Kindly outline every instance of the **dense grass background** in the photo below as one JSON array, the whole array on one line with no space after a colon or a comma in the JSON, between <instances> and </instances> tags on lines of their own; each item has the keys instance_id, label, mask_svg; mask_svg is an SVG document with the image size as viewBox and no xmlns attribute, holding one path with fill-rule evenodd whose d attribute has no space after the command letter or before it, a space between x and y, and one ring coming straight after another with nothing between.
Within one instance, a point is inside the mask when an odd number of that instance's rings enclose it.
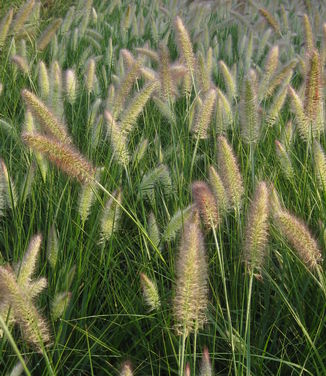
<instances>
[{"instance_id":1,"label":"dense grass background","mask_svg":"<svg viewBox=\"0 0 326 376\"><path fill-rule=\"evenodd\" d=\"M188 206L191 202L191 183L196 180L207 180L209 165L217 166L218 141L215 120L211 121L210 138L197 142L189 130L189 112L195 98L194 91L188 101L182 94L174 104L175 124L166 120L151 100L145 107L129 139L128 146L131 155L142 140L148 139L148 148L139 163L130 163L125 170L114 158L111 145L105 136L105 123L97 146L92 139L93 124L89 120L89 112L96 99L105 100L114 74L121 77L119 52L123 48L133 49L149 41L151 48L158 49L158 43L152 22L156 23L160 40L171 29L168 45L174 60L179 54L173 33L173 7L165 6L171 16L165 19L158 3L136 2L117 2L116 7L94 1L93 7L98 10L98 21L88 26L100 33L99 48L81 36L76 49L70 45L71 37L58 34L59 51L55 57L52 43L44 52L37 52L33 42L28 47L28 60L32 66L30 75L23 75L10 60L10 38L1 52L0 82L5 85L0 100L0 156L5 162L18 193L17 207L4 209L0 224L0 264L13 264L22 259L30 239L37 232L44 236L36 275L47 277L48 286L36 303L48 323L52 334L52 345L47 349L48 363L23 339L17 326L12 328L12 334L31 374L40 375L56 374L61 375L119 375L122 362L131 361L135 375L177 375L180 340L173 328L172 298L175 285L175 265L180 235L171 241L163 241L155 248L141 230L123 213L118 229L107 243L101 244L99 231L102 212L107 196L99 190L85 225L81 220L78 210L79 183L51 166L44 181L31 151L23 144L20 135L24 125L24 108L20 93L25 87L39 95L36 64L42 59L49 66L57 58L63 70L74 67L79 81L78 95L74 106L64 101L64 118L77 148L97 166L103 166L100 182L110 193L123 186L123 205L147 230L149 214L153 211L161 234L177 210ZM214 375L326 375L324 279L320 285L318 277L306 267L275 227L271 224L263 281L254 279L250 315L250 337L246 338L245 331L249 278L242 260L242 253L247 213L256 183L261 180L273 182L285 207L306 223L324 253L324 225L326 217L325 191L317 185L311 151L295 132L292 144L287 149L293 165L294 175L290 180L283 173L275 151L275 140L281 139L287 121L294 118L287 100L275 125L269 128L264 121L270 102L261 102L261 135L254 151L254 165L251 160L249 148L242 140L239 123L240 91L233 105L234 121L225 133L237 156L245 187L243 206L240 213L229 212L216 233L224 257L225 277L232 321L235 350L232 355L225 297L215 242L212 233L205 233L205 244L209 261L209 299L207 323L196 338L189 336L186 341L186 361L190 362L193 376L197 365L197 374L204 347L209 349ZM187 11L181 1L176 10L184 19L193 41L195 51L206 50L216 35L219 51L213 61L224 60L229 67L244 60L245 56L238 51L242 36L250 29L254 34L254 52L259 44L260 33L267 28L253 6L244 15L252 27L246 29L236 16L227 10L204 13L201 19L206 21L208 38L205 43L205 27L196 25L192 17L199 17L199 9L191 8ZM312 21L320 9L286 2L286 9L290 22L290 39L272 34L261 58L252 57L251 66L260 71L270 46L280 44L282 65L298 54L304 57L303 38L299 12L306 12ZM166 193L161 185L155 186L155 200L150 204L141 188L143 176L162 163L168 166L172 182L172 190ZM142 271L156 281L161 300L161 309L149 313L142 297L139 275ZM102 56L97 62L98 89L89 94L83 85L86 58ZM18 360L8 340L4 338L0 340L0 369L3 374L9 373ZM63 316L54 322L49 309L55 294L62 291L71 291L71 301ZM125 20L129 5L134 8L136 21L143 14L146 23L144 33L137 35L131 25L123 37L120 24ZM58 235L58 262L53 270L45 255L53 225ZM68 7L68 2L52 2L43 17L57 17L63 15ZM29 195L25 200L26 177L32 166L36 167ZM213 84L225 91L225 83L217 67L213 75ZM303 81L303 75L296 67L291 83L296 89ZM106 59L109 37L114 47L112 65ZM321 38L320 28L312 22L318 46ZM279 4L274 3L270 11L280 18ZM227 44L231 37L232 55L228 55ZM239 68L238 78L240 83L245 72ZM77 19L74 27L80 27L83 18ZM326 147L325 137L321 135L321 144ZM108 76L105 83L102 66ZM133 92L143 83L140 79ZM82 55L89 46L88 56Z\"/></svg>"}]
</instances>

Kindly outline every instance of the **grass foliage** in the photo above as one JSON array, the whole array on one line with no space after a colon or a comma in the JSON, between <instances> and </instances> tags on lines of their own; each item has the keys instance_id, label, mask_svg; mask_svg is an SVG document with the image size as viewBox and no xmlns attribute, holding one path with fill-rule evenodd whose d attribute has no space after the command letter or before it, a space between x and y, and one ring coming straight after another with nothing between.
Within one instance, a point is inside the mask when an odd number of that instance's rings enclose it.
<instances>
[{"instance_id":1,"label":"grass foliage","mask_svg":"<svg viewBox=\"0 0 326 376\"><path fill-rule=\"evenodd\" d=\"M326 8L318 1L218 1L152 0L122 1L79 0L68 8L66 2L27 0L0 10L0 373L4 375L132 375L326 375L326 275L322 267L326 241L325 73L326 51Z\"/></svg>"}]
</instances>

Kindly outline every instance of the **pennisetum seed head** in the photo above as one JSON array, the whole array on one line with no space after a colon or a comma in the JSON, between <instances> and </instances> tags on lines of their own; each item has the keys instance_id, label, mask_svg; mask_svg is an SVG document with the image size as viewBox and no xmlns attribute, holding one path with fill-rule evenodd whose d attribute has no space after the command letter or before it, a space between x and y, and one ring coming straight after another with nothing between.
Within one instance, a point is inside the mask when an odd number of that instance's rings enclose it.
<instances>
[{"instance_id":1,"label":"pennisetum seed head","mask_svg":"<svg viewBox=\"0 0 326 376\"><path fill-rule=\"evenodd\" d=\"M173 308L175 320L175 328L179 336L182 334L187 335L196 330L202 327L206 319L206 311L208 298L207 275L207 263L204 245L203 236L200 230L197 218L198 214L194 214L185 224L180 245L176 268L176 280L175 295L173 303Z\"/></svg>"},{"instance_id":2,"label":"pennisetum seed head","mask_svg":"<svg viewBox=\"0 0 326 376\"><path fill-rule=\"evenodd\" d=\"M224 136L220 136L218 139L219 144L218 155L218 164L221 178L227 195L230 203L233 208L239 209L241 205L241 202L244 191L242 178L239 169L234 153L231 147Z\"/></svg>"},{"instance_id":3,"label":"pennisetum seed head","mask_svg":"<svg viewBox=\"0 0 326 376\"><path fill-rule=\"evenodd\" d=\"M48 72L45 63L42 61L41 60L39 64L38 79L38 84L40 91L42 99L46 100L49 96L50 90L50 86Z\"/></svg>"},{"instance_id":4,"label":"pennisetum seed head","mask_svg":"<svg viewBox=\"0 0 326 376\"><path fill-rule=\"evenodd\" d=\"M289 243L293 247L304 264L311 270L316 270L319 264L322 260L322 255L317 243L304 223L281 206L275 188L274 189L272 203L272 215L273 221L277 229L280 233Z\"/></svg>"},{"instance_id":5,"label":"pennisetum seed head","mask_svg":"<svg viewBox=\"0 0 326 376\"><path fill-rule=\"evenodd\" d=\"M149 311L156 310L160 307L160 300L157 287L155 283L150 279L148 278L146 274L142 273L140 275L140 279L144 297L146 303L149 307Z\"/></svg>"},{"instance_id":6,"label":"pennisetum seed head","mask_svg":"<svg viewBox=\"0 0 326 376\"><path fill-rule=\"evenodd\" d=\"M326 157L324 151L319 142L315 141L314 142L313 148L314 164L315 174L316 174L319 185L322 190L326 190Z\"/></svg>"},{"instance_id":7,"label":"pennisetum seed head","mask_svg":"<svg viewBox=\"0 0 326 376\"><path fill-rule=\"evenodd\" d=\"M211 190L207 184L203 181L197 181L192 184L192 193L194 201L197 207L202 218L204 224L206 228L217 228L220 222L220 220L215 198Z\"/></svg>"},{"instance_id":8,"label":"pennisetum seed head","mask_svg":"<svg viewBox=\"0 0 326 376\"><path fill-rule=\"evenodd\" d=\"M6 15L2 20L0 24L0 48L2 48L4 46L12 20L13 16L13 9L10 9Z\"/></svg>"},{"instance_id":9,"label":"pennisetum seed head","mask_svg":"<svg viewBox=\"0 0 326 376\"><path fill-rule=\"evenodd\" d=\"M32 113L34 117L38 120L44 129L48 133L60 141L67 144L71 143L70 137L68 135L65 127L48 108L48 107L31 92L24 88L21 93L21 94L28 108Z\"/></svg>"},{"instance_id":10,"label":"pennisetum seed head","mask_svg":"<svg viewBox=\"0 0 326 376\"><path fill-rule=\"evenodd\" d=\"M320 102L322 99L321 76L320 59L318 51L314 49L311 53L309 61L309 65L306 77L305 89L304 106L304 111L306 115L310 121L315 122L319 109Z\"/></svg>"},{"instance_id":11,"label":"pennisetum seed head","mask_svg":"<svg viewBox=\"0 0 326 376\"><path fill-rule=\"evenodd\" d=\"M305 41L306 49L308 53L314 48L313 32L312 31L311 24L309 20L309 18L307 14L304 14L303 19L304 23Z\"/></svg>"},{"instance_id":12,"label":"pennisetum seed head","mask_svg":"<svg viewBox=\"0 0 326 376\"><path fill-rule=\"evenodd\" d=\"M192 128L194 135L200 139L204 139L208 137L208 131L211 120L215 102L216 98L216 89L210 89L207 93L202 104L199 108Z\"/></svg>"},{"instance_id":13,"label":"pennisetum seed head","mask_svg":"<svg viewBox=\"0 0 326 376\"><path fill-rule=\"evenodd\" d=\"M276 153L278 157L283 174L284 172L285 177L291 180L294 176L294 172L291 160L286 149L283 144L279 141L275 140L276 149Z\"/></svg>"},{"instance_id":14,"label":"pennisetum seed head","mask_svg":"<svg viewBox=\"0 0 326 376\"><path fill-rule=\"evenodd\" d=\"M51 40L57 31L60 27L62 23L62 19L60 18L55 20L43 31L43 32L40 36L37 42L37 48L39 51L43 51L46 47L51 41Z\"/></svg>"},{"instance_id":15,"label":"pennisetum seed head","mask_svg":"<svg viewBox=\"0 0 326 376\"><path fill-rule=\"evenodd\" d=\"M131 363L128 361L124 363L121 370L120 375L121 376L133 376L133 372L132 370Z\"/></svg>"},{"instance_id":16,"label":"pennisetum seed head","mask_svg":"<svg viewBox=\"0 0 326 376\"><path fill-rule=\"evenodd\" d=\"M76 76L74 70L70 69L69 68L66 72L65 77L65 90L67 98L69 103L73 105L76 99L77 89L77 81Z\"/></svg>"},{"instance_id":17,"label":"pennisetum seed head","mask_svg":"<svg viewBox=\"0 0 326 376\"><path fill-rule=\"evenodd\" d=\"M213 166L209 166L209 180L210 186L215 197L219 211L223 214L227 211L229 206L229 202L227 194L221 178L217 171L216 170Z\"/></svg>"},{"instance_id":18,"label":"pennisetum seed head","mask_svg":"<svg viewBox=\"0 0 326 376\"><path fill-rule=\"evenodd\" d=\"M70 145L61 142L55 139L36 133L23 133L22 137L25 143L34 150L43 154L60 169L66 172L69 176L73 177L82 182L90 181L94 179L95 171L91 163Z\"/></svg>"},{"instance_id":19,"label":"pennisetum seed head","mask_svg":"<svg viewBox=\"0 0 326 376\"><path fill-rule=\"evenodd\" d=\"M175 26L177 41L181 57L184 62L188 72L186 78L187 83L186 87L186 91L190 92L192 84L192 77L194 77L195 69L195 57L193 51L192 45L189 34L184 25L183 22L178 15L175 20Z\"/></svg>"},{"instance_id":20,"label":"pennisetum seed head","mask_svg":"<svg viewBox=\"0 0 326 376\"><path fill-rule=\"evenodd\" d=\"M254 198L250 206L247 220L244 243L244 252L243 257L248 269L260 273L266 255L266 251L268 234L268 230L269 222L268 224L269 208L269 195L267 186L265 182L260 182L257 187L255 193Z\"/></svg>"},{"instance_id":21,"label":"pennisetum seed head","mask_svg":"<svg viewBox=\"0 0 326 376\"><path fill-rule=\"evenodd\" d=\"M205 346L203 351L202 362L201 360L200 371L200 376L211 376L213 375L212 371L212 367L209 354L208 348Z\"/></svg>"},{"instance_id":22,"label":"pennisetum seed head","mask_svg":"<svg viewBox=\"0 0 326 376\"><path fill-rule=\"evenodd\" d=\"M258 101L255 83L253 76L253 74L249 74L244 80L242 91L242 94L240 102L240 112L241 134L244 141L248 144L253 144L257 142L259 137L259 132L260 128L258 118Z\"/></svg>"},{"instance_id":23,"label":"pennisetum seed head","mask_svg":"<svg viewBox=\"0 0 326 376\"><path fill-rule=\"evenodd\" d=\"M263 16L266 21L272 28L276 33L279 33L280 31L280 27L276 19L275 18L267 9L263 8L259 8L259 13Z\"/></svg>"}]
</instances>

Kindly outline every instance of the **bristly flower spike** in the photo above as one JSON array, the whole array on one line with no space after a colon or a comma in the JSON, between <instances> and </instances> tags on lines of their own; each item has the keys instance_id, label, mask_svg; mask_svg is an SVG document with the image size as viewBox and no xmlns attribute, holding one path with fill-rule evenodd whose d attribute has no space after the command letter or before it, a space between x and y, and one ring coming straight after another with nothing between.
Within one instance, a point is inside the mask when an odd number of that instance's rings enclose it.
<instances>
[{"instance_id":1,"label":"bristly flower spike","mask_svg":"<svg viewBox=\"0 0 326 376\"><path fill-rule=\"evenodd\" d=\"M219 143L218 158L218 164L221 178L230 202L231 206L238 210L241 206L241 202L244 191L242 178L239 169L234 153L231 147L224 136L220 136L218 139Z\"/></svg>"},{"instance_id":2,"label":"bristly flower spike","mask_svg":"<svg viewBox=\"0 0 326 376\"><path fill-rule=\"evenodd\" d=\"M77 151L70 145L61 142L55 139L36 133L23 133L22 138L27 145L33 149L43 154L60 169L64 170L68 175L77 179L82 182L85 182L94 180L95 170L89 161L87 160Z\"/></svg>"},{"instance_id":3,"label":"bristly flower spike","mask_svg":"<svg viewBox=\"0 0 326 376\"><path fill-rule=\"evenodd\" d=\"M207 184L203 181L197 181L192 184L192 193L194 201L197 207L202 218L204 224L206 228L216 228L219 224L220 220L218 210L218 208L216 204L216 200L212 192Z\"/></svg>"},{"instance_id":4,"label":"bristly flower spike","mask_svg":"<svg viewBox=\"0 0 326 376\"><path fill-rule=\"evenodd\" d=\"M251 271L260 273L266 254L268 232L269 200L269 194L267 186L265 182L260 182L256 189L254 197L249 209L249 214L247 220L244 243L244 252L243 257L247 267Z\"/></svg>"},{"instance_id":5,"label":"bristly flower spike","mask_svg":"<svg viewBox=\"0 0 326 376\"><path fill-rule=\"evenodd\" d=\"M148 306L150 311L155 310L157 310L160 306L160 300L157 287L155 283L150 279L148 278L146 274L142 273L140 275L141 284L145 301Z\"/></svg>"},{"instance_id":6,"label":"bristly flower spike","mask_svg":"<svg viewBox=\"0 0 326 376\"><path fill-rule=\"evenodd\" d=\"M70 144L71 142L70 138L68 135L65 127L56 117L45 105L42 101L37 98L34 94L26 89L24 89L21 94L25 102L29 109L35 117L40 123L43 127L46 132L53 136L60 141L64 143Z\"/></svg>"},{"instance_id":7,"label":"bristly flower spike","mask_svg":"<svg viewBox=\"0 0 326 376\"><path fill-rule=\"evenodd\" d=\"M206 319L206 311L208 299L207 275L207 263L204 245L203 236L200 230L197 216L199 215L195 213L185 224L180 246L176 269L176 286L175 295L173 303L173 308L175 319L175 328L178 335L182 334L185 336L202 327Z\"/></svg>"},{"instance_id":8,"label":"bristly flower spike","mask_svg":"<svg viewBox=\"0 0 326 376\"><path fill-rule=\"evenodd\" d=\"M180 17L177 16L175 20L175 25L177 40L181 56L185 64L188 71L185 77L185 88L187 92L191 91L192 84L195 72L195 58L192 45L189 34L184 25Z\"/></svg>"}]
</instances>

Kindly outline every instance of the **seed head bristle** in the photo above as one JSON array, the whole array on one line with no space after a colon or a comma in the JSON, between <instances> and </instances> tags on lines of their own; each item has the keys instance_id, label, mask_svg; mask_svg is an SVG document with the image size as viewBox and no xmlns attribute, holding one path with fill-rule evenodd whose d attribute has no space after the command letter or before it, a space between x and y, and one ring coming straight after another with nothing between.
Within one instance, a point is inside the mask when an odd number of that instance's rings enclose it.
<instances>
[{"instance_id":1,"label":"seed head bristle","mask_svg":"<svg viewBox=\"0 0 326 376\"><path fill-rule=\"evenodd\" d=\"M60 169L61 169L69 175L82 182L90 181L94 179L95 171L93 167L88 160L87 160L70 145L61 142L55 139L36 133L23 133L22 137L25 143L33 149L43 154Z\"/></svg>"},{"instance_id":2,"label":"seed head bristle","mask_svg":"<svg viewBox=\"0 0 326 376\"><path fill-rule=\"evenodd\" d=\"M160 300L157 287L155 283L150 279L148 278L146 274L142 273L140 275L140 279L144 297L146 303L149 307L149 311L156 310L160 307Z\"/></svg>"},{"instance_id":3,"label":"seed head bristle","mask_svg":"<svg viewBox=\"0 0 326 376\"><path fill-rule=\"evenodd\" d=\"M213 166L210 166L209 171L209 180L210 186L214 195L216 199L217 205L219 212L224 213L228 210L229 204L229 202L227 194L221 178Z\"/></svg>"},{"instance_id":4,"label":"seed head bristle","mask_svg":"<svg viewBox=\"0 0 326 376\"><path fill-rule=\"evenodd\" d=\"M208 298L207 275L207 264L203 238L202 234L200 230L196 213L185 224L180 245L178 258L176 268L176 282L175 295L173 303L173 308L175 320L175 328L178 335L184 334L187 335L199 328L201 328L206 320L206 311Z\"/></svg>"},{"instance_id":5,"label":"seed head bristle","mask_svg":"<svg viewBox=\"0 0 326 376\"><path fill-rule=\"evenodd\" d=\"M128 166L130 159L130 157L127 145L127 139L126 134L121 128L120 124L116 122L111 114L107 111L105 111L104 114L108 131L108 134L110 138L112 147L116 161L123 166Z\"/></svg>"},{"instance_id":6,"label":"seed head bristle","mask_svg":"<svg viewBox=\"0 0 326 376\"><path fill-rule=\"evenodd\" d=\"M216 98L216 89L210 89L207 93L199 110L195 119L192 129L193 134L200 139L204 139L208 137L208 131L211 120L215 102Z\"/></svg>"},{"instance_id":7,"label":"seed head bristle","mask_svg":"<svg viewBox=\"0 0 326 376\"><path fill-rule=\"evenodd\" d=\"M275 18L267 9L263 8L259 8L259 12L264 18L269 25L270 26L271 26L276 33L279 33L280 31L280 27L276 19Z\"/></svg>"},{"instance_id":8,"label":"seed head bristle","mask_svg":"<svg viewBox=\"0 0 326 376\"><path fill-rule=\"evenodd\" d=\"M281 209L273 212L273 219L278 230L281 234L290 244L295 250L303 262L309 269L314 270L318 267L318 265L322 260L322 255L318 247L316 240L312 236L304 223L286 210L282 208Z\"/></svg>"},{"instance_id":9,"label":"seed head bristle","mask_svg":"<svg viewBox=\"0 0 326 376\"><path fill-rule=\"evenodd\" d=\"M236 97L237 93L237 89L235 80L231 73L229 69L224 62L225 61L220 60L219 64L224 80L227 92L228 98L229 101L232 102L232 100Z\"/></svg>"},{"instance_id":10,"label":"seed head bristle","mask_svg":"<svg viewBox=\"0 0 326 376\"><path fill-rule=\"evenodd\" d=\"M307 14L304 14L303 18L304 24L305 39L305 43L306 49L308 53L314 48L314 43L313 34L310 21L309 22L309 18Z\"/></svg>"},{"instance_id":11,"label":"seed head bristle","mask_svg":"<svg viewBox=\"0 0 326 376\"><path fill-rule=\"evenodd\" d=\"M246 225L244 245L244 255L243 253L244 260L249 270L257 271L260 273L266 255L266 251L268 236L268 226L269 206L268 189L265 182L260 182L257 187L255 193L254 198L250 206Z\"/></svg>"},{"instance_id":12,"label":"seed head bristle","mask_svg":"<svg viewBox=\"0 0 326 376\"><path fill-rule=\"evenodd\" d=\"M206 228L217 228L220 222L217 204L216 205L216 200L212 192L207 184L203 181L197 181L192 184L192 193L194 201L197 207L202 218L204 224Z\"/></svg>"},{"instance_id":13,"label":"seed head bristle","mask_svg":"<svg viewBox=\"0 0 326 376\"><path fill-rule=\"evenodd\" d=\"M278 157L280 163L281 169L287 179L291 180L294 176L294 172L291 160L286 149L282 143L276 139L275 143L276 147L276 153Z\"/></svg>"},{"instance_id":14,"label":"seed head bristle","mask_svg":"<svg viewBox=\"0 0 326 376\"><path fill-rule=\"evenodd\" d=\"M326 190L326 157L323 149L320 144L320 143L315 140L314 143L313 149L314 161L314 167L318 182L321 189Z\"/></svg>"},{"instance_id":15,"label":"seed head bristle","mask_svg":"<svg viewBox=\"0 0 326 376\"><path fill-rule=\"evenodd\" d=\"M192 82L195 72L195 58L192 45L189 34L184 25L180 17L178 15L175 20L175 27L178 46L181 57L184 62L188 72L185 78L187 84L185 88L187 92L190 92L192 86Z\"/></svg>"},{"instance_id":16,"label":"seed head bristle","mask_svg":"<svg viewBox=\"0 0 326 376\"><path fill-rule=\"evenodd\" d=\"M6 41L8 34L9 29L13 18L13 9L10 9L6 15L3 18L0 24L0 47L1 49L4 45Z\"/></svg>"},{"instance_id":17,"label":"seed head bristle","mask_svg":"<svg viewBox=\"0 0 326 376\"><path fill-rule=\"evenodd\" d=\"M21 94L28 108L32 113L34 117L38 120L44 129L48 133L60 141L64 143L70 144L71 142L70 138L68 135L65 127L48 108L48 107L31 92L26 89L23 89Z\"/></svg>"},{"instance_id":18,"label":"seed head bristle","mask_svg":"<svg viewBox=\"0 0 326 376\"><path fill-rule=\"evenodd\" d=\"M202 362L201 360L200 371L200 376L211 376L213 375L212 371L212 367L209 354L208 348L205 346L203 351Z\"/></svg>"},{"instance_id":19,"label":"seed head bristle","mask_svg":"<svg viewBox=\"0 0 326 376\"><path fill-rule=\"evenodd\" d=\"M218 164L221 178L225 188L230 203L232 207L240 209L241 202L244 191L242 179L236 159L233 152L232 148L228 143L224 136L219 136L218 141L219 141L218 158Z\"/></svg>"},{"instance_id":20,"label":"seed head bristle","mask_svg":"<svg viewBox=\"0 0 326 376\"><path fill-rule=\"evenodd\" d=\"M241 130L241 134L245 143L249 144L253 144L257 142L259 137L260 129L258 114L258 101L255 83L250 73L244 80L241 99L240 102L240 116Z\"/></svg>"},{"instance_id":21,"label":"seed head bristle","mask_svg":"<svg viewBox=\"0 0 326 376\"><path fill-rule=\"evenodd\" d=\"M39 51L43 51L51 41L54 35L60 27L62 23L62 19L60 18L55 20L43 31L43 32L40 36L37 42L37 48Z\"/></svg>"}]
</instances>

